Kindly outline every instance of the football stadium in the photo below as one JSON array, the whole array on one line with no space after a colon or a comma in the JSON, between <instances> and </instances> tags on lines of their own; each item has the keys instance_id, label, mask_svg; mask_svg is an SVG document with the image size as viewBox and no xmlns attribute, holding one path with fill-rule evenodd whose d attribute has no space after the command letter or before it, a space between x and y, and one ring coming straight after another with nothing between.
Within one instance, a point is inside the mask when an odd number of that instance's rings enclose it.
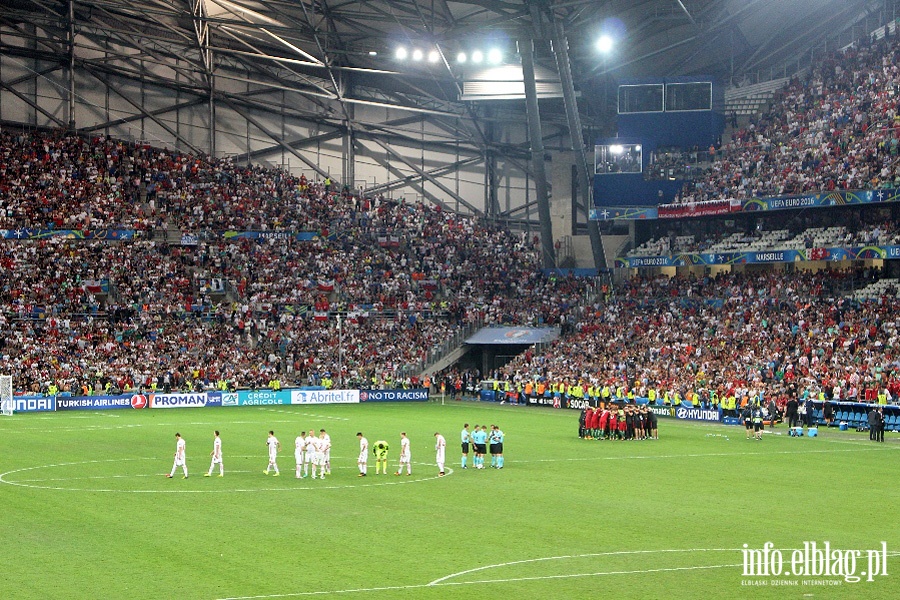
<instances>
[{"instance_id":1,"label":"football stadium","mask_svg":"<svg viewBox=\"0 0 900 600\"><path fill-rule=\"evenodd\" d=\"M900 432L900 4L896 0L62 0L0 0L0 581L0 599L272 600L285 598L450 599L479 596L533 599L619 598L890 599L898 597L900 535L893 521Z\"/></svg>"}]
</instances>

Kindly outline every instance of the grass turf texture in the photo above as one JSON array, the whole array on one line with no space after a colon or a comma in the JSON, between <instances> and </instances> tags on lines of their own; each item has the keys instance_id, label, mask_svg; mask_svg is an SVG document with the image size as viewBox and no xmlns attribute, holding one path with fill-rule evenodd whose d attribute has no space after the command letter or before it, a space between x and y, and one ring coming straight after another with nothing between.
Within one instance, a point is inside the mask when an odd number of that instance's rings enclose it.
<instances>
[{"instance_id":1,"label":"grass turf texture","mask_svg":"<svg viewBox=\"0 0 900 600\"><path fill-rule=\"evenodd\" d=\"M446 599L479 595L524 598L593 598L609 592L620 598L896 598L900 559L889 556L887 577L835 586L795 587L755 586L743 586L741 545L760 549L767 540L786 551L811 540L842 549L900 549L900 538L891 509L900 503L896 475L900 446L894 433L882 444L869 443L865 434L821 430L816 440L766 434L764 441L746 441L742 429L660 419L660 441L613 442L577 440L577 412L471 403L432 403L84 412L20 415L0 420L0 539L0 598L216 599L238 597L307 597ZM458 433L463 423L498 423L506 434L506 466L502 471L459 469ZM413 477L374 476L374 457L370 457L368 478L356 477L357 431L391 442L390 469L396 471L400 431L407 431L412 442ZM324 481L294 479L293 439L299 431L325 427L331 436L333 475ZM169 479L176 430L186 439L190 479ZM214 428L222 432L226 477L206 478ZM266 477L266 432L273 428L281 441L280 478ZM446 436L449 475L438 480L434 460L434 431Z\"/></svg>"}]
</instances>

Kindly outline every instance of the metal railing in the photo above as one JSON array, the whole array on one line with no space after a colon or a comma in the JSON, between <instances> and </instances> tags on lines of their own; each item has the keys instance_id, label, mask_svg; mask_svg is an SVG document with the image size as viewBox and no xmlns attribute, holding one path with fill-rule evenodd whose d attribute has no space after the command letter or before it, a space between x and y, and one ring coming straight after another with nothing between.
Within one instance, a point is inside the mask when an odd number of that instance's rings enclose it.
<instances>
[{"instance_id":1,"label":"metal railing","mask_svg":"<svg viewBox=\"0 0 900 600\"><path fill-rule=\"evenodd\" d=\"M417 364L414 370L418 373L422 373L426 371L431 367L459 348L465 341L469 337L484 326L484 321L480 317L475 321L467 323L453 334L449 339L437 346L427 351L426 357Z\"/></svg>"}]
</instances>

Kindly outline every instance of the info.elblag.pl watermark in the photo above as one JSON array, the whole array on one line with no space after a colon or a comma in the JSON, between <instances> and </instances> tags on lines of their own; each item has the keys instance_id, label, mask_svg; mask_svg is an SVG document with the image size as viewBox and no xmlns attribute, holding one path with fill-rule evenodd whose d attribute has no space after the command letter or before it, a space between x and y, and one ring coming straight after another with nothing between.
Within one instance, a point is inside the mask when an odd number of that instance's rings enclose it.
<instances>
[{"instance_id":1,"label":"info.elblag.pl watermark","mask_svg":"<svg viewBox=\"0 0 900 600\"><path fill-rule=\"evenodd\" d=\"M888 551L886 542L880 542L880 548L864 550L849 550L832 547L830 542L806 541L801 548L783 550L776 548L772 542L766 542L761 549L750 548L748 544L743 544L743 573L742 586L831 586L847 583L873 582L888 575Z\"/></svg>"}]
</instances>

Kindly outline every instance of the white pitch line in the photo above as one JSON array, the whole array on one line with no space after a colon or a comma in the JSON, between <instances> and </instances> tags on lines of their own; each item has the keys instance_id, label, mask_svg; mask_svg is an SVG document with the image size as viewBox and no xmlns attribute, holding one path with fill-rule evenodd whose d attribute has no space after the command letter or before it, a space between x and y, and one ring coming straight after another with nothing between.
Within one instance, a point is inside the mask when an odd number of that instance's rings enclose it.
<instances>
[{"instance_id":1,"label":"white pitch line","mask_svg":"<svg viewBox=\"0 0 900 600\"><path fill-rule=\"evenodd\" d=\"M105 475L59 478L33 479L21 479L14 482L7 483L38 483L47 482L70 481L106 479L119 479L142 478L157 478L162 475L154 473L155 474L135 474L113 475ZM243 473L254 473L257 471L229 470L228 474ZM201 477L203 472L201 470Z\"/></svg>"},{"instance_id":2,"label":"white pitch line","mask_svg":"<svg viewBox=\"0 0 900 600\"><path fill-rule=\"evenodd\" d=\"M603 576L614 575L641 574L664 572L699 570L738 567L744 566L741 562L736 564L705 565L682 567L674 567L647 569L614 571L538 576L513 578L480 580L461 582L449 582L435 585L442 585L446 586L455 585L465 585L499 583L505 583L529 581Z\"/></svg>"},{"instance_id":3,"label":"white pitch line","mask_svg":"<svg viewBox=\"0 0 900 600\"><path fill-rule=\"evenodd\" d=\"M448 581L449 579L476 572L516 565L545 561L612 556L650 554L714 552L727 552L740 553L742 549L711 548L713 549L671 549L619 551L534 558L483 566L454 573L425 584L417 584L344 589L297 592L263 595L225 597L217 600L264 600L280 598L331 595L419 589L433 587L496 584L545 580L656 573L743 567L743 563L731 564L699 565L680 567L664 567L644 569L608 571L509 578L485 579L465 581ZM900 556L900 552L893 552L888 555L894 557Z\"/></svg>"},{"instance_id":4,"label":"white pitch line","mask_svg":"<svg viewBox=\"0 0 900 600\"><path fill-rule=\"evenodd\" d=\"M438 587L511 583L529 581L617 575L640 574L663 572L713 569L735 567L741 567L742 563L734 564L709 565L618 571L611 571L524 577L514 578L489 579L460 582L448 582L406 585L402 586L386 586L366 588L354 588L339 590L329 590L305 592L296 592L266 595L238 596L221 598L217 600L262 600L278 598L313 596L336 594L368 593L381 591L406 590Z\"/></svg>"},{"instance_id":5,"label":"white pitch line","mask_svg":"<svg viewBox=\"0 0 900 600\"><path fill-rule=\"evenodd\" d=\"M281 409L265 408L259 409L268 412L287 414L297 416L303 416L318 419L349 421L350 419L342 417L336 417L324 415L318 415L307 413L303 413Z\"/></svg>"},{"instance_id":6,"label":"white pitch line","mask_svg":"<svg viewBox=\"0 0 900 600\"><path fill-rule=\"evenodd\" d=\"M449 579L476 572L497 568L502 568L515 565L558 560L565 560L579 558L595 558L605 556L615 556L645 554L682 553L693 552L741 552L741 549L717 548L710 549L675 549L641 550L614 551L571 555L564 555L517 560L478 567L451 574L430 582L428 586L438 585Z\"/></svg>"},{"instance_id":7,"label":"white pitch line","mask_svg":"<svg viewBox=\"0 0 900 600\"><path fill-rule=\"evenodd\" d=\"M733 564L711 565L649 569L622 571L613 571L524 577L516 578L490 579L461 582L450 582L434 584L414 584L402 586L387 586L379 587L287 593L264 595L225 597L217 600L262 600L280 598L376 592L381 591L421 589L426 588L454 586L497 584L540 580L561 579L618 575L642 574L662 572L715 569L741 567L743 563Z\"/></svg>"},{"instance_id":8,"label":"white pitch line","mask_svg":"<svg viewBox=\"0 0 900 600\"><path fill-rule=\"evenodd\" d=\"M145 458L95 460L78 462L62 463L17 469L0 474L0 483L24 488L57 491L93 492L108 493L166 494L177 493L249 493L270 491L291 492L313 490L350 489L391 485L402 485L444 479L436 475L429 477L418 477L411 479L404 477L374 481L375 477L367 483L362 483L355 479L356 484L331 485L322 485L305 481L306 487L290 487L268 488L261 487L242 489L166 489L146 490L74 488L57 486L29 485L30 480L10 480L5 478L11 474L48 468L67 467L89 464L135 461L160 460L159 458ZM292 471L288 468L283 476L285 480L294 479L291 475ZM59 478L59 481L88 479L92 477ZM412 464L435 468L432 463L413 462ZM130 476L117 476L98 476L95 478L126 478ZM454 469L447 467L447 476L453 475ZM251 473L254 471L228 471L228 473ZM341 466L332 468L355 469L355 466ZM259 458L255 456L236 456L230 458ZM139 474L133 477L155 476ZM156 474L157 478L164 474Z\"/></svg>"},{"instance_id":9,"label":"white pitch line","mask_svg":"<svg viewBox=\"0 0 900 600\"><path fill-rule=\"evenodd\" d=\"M851 452L860 452L882 450L881 446L867 447L850 449L832 449L762 452L708 453L666 455L637 455L615 456L580 457L551 459L515 460L514 464L525 464L563 462L586 462L591 461L669 459L694 458L713 458L754 455L790 454L821 454ZM67 463L56 465L48 465L15 470L0 475L0 483L40 489L80 491L96 491L130 493L149 493L155 490L99 490L75 488L58 488L43 486L32 486L23 484L50 481L70 481L88 479L117 478L126 478L130 475L118 475L45 479L24 479L12 481L5 479L6 475L22 471L80 464L136 460L164 460L157 458L135 458L133 459L116 459L89 461L82 463ZM253 455L238 455L227 457L233 459L244 459L263 458ZM345 466L341 465L332 467L336 469L356 469L353 465ZM423 465L431 466L431 463L412 463ZM133 477L145 477L149 475L138 474ZM230 473L242 473L246 471L230 471ZM343 457L331 457L335 460L341 460ZM160 491L160 493L168 493L172 490Z\"/></svg>"}]
</instances>

